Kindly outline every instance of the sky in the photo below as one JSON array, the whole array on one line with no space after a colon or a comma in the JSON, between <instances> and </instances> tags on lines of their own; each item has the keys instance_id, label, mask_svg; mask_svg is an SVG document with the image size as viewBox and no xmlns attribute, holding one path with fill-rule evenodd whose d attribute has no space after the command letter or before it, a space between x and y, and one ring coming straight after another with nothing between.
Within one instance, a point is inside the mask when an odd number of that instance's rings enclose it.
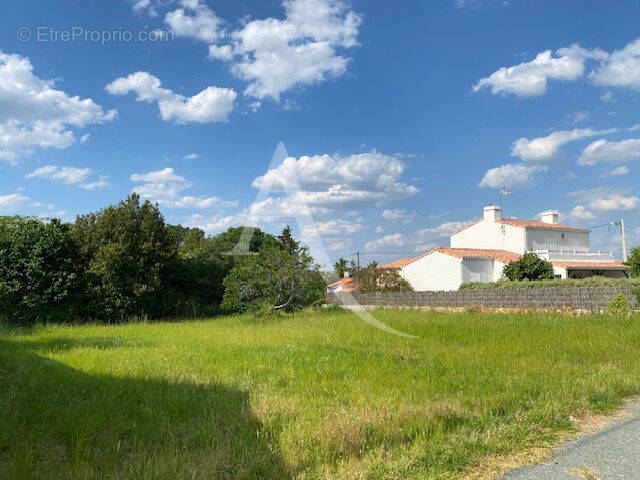
<instances>
[{"instance_id":1,"label":"sky","mask_svg":"<svg viewBox=\"0 0 640 480\"><path fill-rule=\"evenodd\" d=\"M363 263L418 255L436 246L448 246L449 233L480 217L485 204L502 202L504 217L533 218L547 209L558 210L562 223L592 228L592 249L620 251L619 228L602 226L624 217L629 245L640 244L640 25L640 4L634 1L456 0L411 1L343 0L30 0L15 3L0 16L0 215L59 217L67 221L117 202L132 192L157 203L169 223L201 228L211 235L249 222L275 234L287 223L317 254L323 249L331 261L360 252ZM301 219L312 219L322 242ZM500 200L502 186L512 193Z\"/></svg>"}]
</instances>

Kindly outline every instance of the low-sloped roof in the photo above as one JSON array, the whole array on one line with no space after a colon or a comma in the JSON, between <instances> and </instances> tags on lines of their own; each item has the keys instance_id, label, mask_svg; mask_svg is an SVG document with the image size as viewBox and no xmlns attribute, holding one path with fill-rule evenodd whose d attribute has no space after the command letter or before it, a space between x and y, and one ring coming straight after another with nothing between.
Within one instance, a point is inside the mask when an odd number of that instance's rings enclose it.
<instances>
[{"instance_id":1,"label":"low-sloped roof","mask_svg":"<svg viewBox=\"0 0 640 480\"><path fill-rule=\"evenodd\" d=\"M406 265L413 262L416 258L412 257L408 257L406 258L402 258L377 267L377 268L382 269L396 269L401 268Z\"/></svg>"},{"instance_id":2,"label":"low-sloped roof","mask_svg":"<svg viewBox=\"0 0 640 480\"><path fill-rule=\"evenodd\" d=\"M331 284L327 285L326 289L332 288L336 288L340 286L342 286L345 290L349 292L355 290L356 286L351 277L345 277Z\"/></svg>"},{"instance_id":3,"label":"low-sloped roof","mask_svg":"<svg viewBox=\"0 0 640 480\"><path fill-rule=\"evenodd\" d=\"M489 259L494 259L506 264L510 262L519 260L521 255L505 250L484 249L460 248L438 247L412 260L410 263L436 252L462 259L466 258Z\"/></svg>"},{"instance_id":4,"label":"low-sloped roof","mask_svg":"<svg viewBox=\"0 0 640 480\"><path fill-rule=\"evenodd\" d=\"M506 219L505 218L496 220L496 222L517 227L535 228L576 231L587 232L590 230L577 227L573 227L560 224L556 224L548 223L536 220L507 219Z\"/></svg>"},{"instance_id":5,"label":"low-sloped roof","mask_svg":"<svg viewBox=\"0 0 640 480\"><path fill-rule=\"evenodd\" d=\"M625 270L630 267L619 261L597 262L594 261L590 262L575 262L557 261L553 261L552 264L558 267L568 269L582 269L605 270Z\"/></svg>"}]
</instances>

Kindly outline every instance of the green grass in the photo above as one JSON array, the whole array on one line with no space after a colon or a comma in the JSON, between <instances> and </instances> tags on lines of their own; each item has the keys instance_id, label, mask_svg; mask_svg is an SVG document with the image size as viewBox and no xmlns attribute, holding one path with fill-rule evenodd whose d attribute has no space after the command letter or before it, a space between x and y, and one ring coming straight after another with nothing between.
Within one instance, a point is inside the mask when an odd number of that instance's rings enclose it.
<instances>
[{"instance_id":1,"label":"green grass","mask_svg":"<svg viewBox=\"0 0 640 480\"><path fill-rule=\"evenodd\" d=\"M609 412L618 407L624 397L640 392L640 317L451 314L398 310L376 311L376 317L397 329L417 335L419 339L401 338L376 330L348 312L328 310L257 320L244 316L199 321L111 326L51 326L25 330L0 329L0 479L223 479L296 478L300 480L346 478L379 479L458 479L488 457L549 445L561 433L572 429L570 416L577 412Z\"/></svg>"}]
</instances>

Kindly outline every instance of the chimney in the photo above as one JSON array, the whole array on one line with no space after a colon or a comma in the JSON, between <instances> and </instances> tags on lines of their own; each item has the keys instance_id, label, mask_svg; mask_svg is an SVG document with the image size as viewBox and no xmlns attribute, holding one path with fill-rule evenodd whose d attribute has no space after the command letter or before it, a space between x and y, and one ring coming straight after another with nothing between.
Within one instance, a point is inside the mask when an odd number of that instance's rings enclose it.
<instances>
[{"instance_id":1,"label":"chimney","mask_svg":"<svg viewBox=\"0 0 640 480\"><path fill-rule=\"evenodd\" d=\"M345 270L343 274L343 278L349 278L350 276L350 272L347 270Z\"/></svg>"},{"instance_id":2,"label":"chimney","mask_svg":"<svg viewBox=\"0 0 640 480\"><path fill-rule=\"evenodd\" d=\"M494 206L490 204L488 206L484 208L484 218L485 220L494 221L498 220L502 218L501 212L501 208L498 206Z\"/></svg>"},{"instance_id":3,"label":"chimney","mask_svg":"<svg viewBox=\"0 0 640 480\"><path fill-rule=\"evenodd\" d=\"M550 210L542 213L541 214L541 220L543 223L554 224L558 224L558 219L559 215L557 211Z\"/></svg>"}]
</instances>

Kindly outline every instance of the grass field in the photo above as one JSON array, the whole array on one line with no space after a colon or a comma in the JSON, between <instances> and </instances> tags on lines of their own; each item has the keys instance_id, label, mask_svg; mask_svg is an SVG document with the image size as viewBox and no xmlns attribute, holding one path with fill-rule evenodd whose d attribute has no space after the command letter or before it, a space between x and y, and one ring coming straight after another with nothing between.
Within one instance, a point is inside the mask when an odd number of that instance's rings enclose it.
<instances>
[{"instance_id":1,"label":"grass field","mask_svg":"<svg viewBox=\"0 0 640 480\"><path fill-rule=\"evenodd\" d=\"M624 397L640 392L640 318L621 319L603 316L572 317L540 315L445 314L395 310L377 311L376 317L401 330L420 336L419 340L398 337L374 329L349 312L327 310L258 320L245 316L196 321L108 326L51 326L29 330L0 329L0 479L271 479L323 479L346 478L379 479L461 479L485 459L548 445L561 433L573 428L569 417L577 412L609 412L619 406Z\"/></svg>"}]
</instances>

